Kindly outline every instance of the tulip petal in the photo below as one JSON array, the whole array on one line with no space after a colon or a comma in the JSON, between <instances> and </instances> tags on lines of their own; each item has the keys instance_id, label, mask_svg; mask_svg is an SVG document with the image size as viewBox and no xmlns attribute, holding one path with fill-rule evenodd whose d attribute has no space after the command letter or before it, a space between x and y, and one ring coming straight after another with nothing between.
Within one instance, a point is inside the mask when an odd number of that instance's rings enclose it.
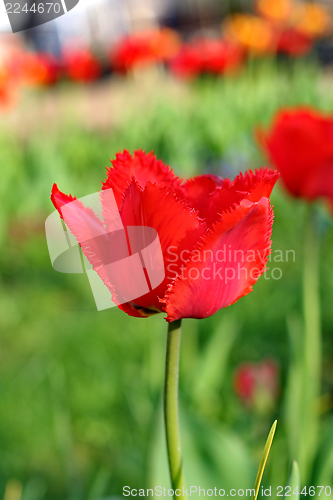
<instances>
[{"instance_id":1,"label":"tulip petal","mask_svg":"<svg viewBox=\"0 0 333 500\"><path fill-rule=\"evenodd\" d=\"M266 168L262 168L253 172L252 170L245 172L245 174L240 173L234 180L232 184L233 188L240 192L246 192L246 198L252 202L257 202L263 197L269 198L274 186L277 181L279 177L279 173L271 169Z\"/></svg>"},{"instance_id":2,"label":"tulip petal","mask_svg":"<svg viewBox=\"0 0 333 500\"><path fill-rule=\"evenodd\" d=\"M185 200L188 206L196 210L201 218L205 218L209 212L209 201L212 195L218 187L224 185L224 180L220 177L214 175L206 174L207 175L202 175L186 180L176 191L177 196Z\"/></svg>"},{"instance_id":3,"label":"tulip petal","mask_svg":"<svg viewBox=\"0 0 333 500\"><path fill-rule=\"evenodd\" d=\"M171 283L165 296L162 300L166 305L167 321L171 322L181 318L203 318L212 315L221 308L226 307L251 291L253 285L265 270L266 261L270 251L273 214L269 199L263 198L254 203L244 199L237 208L223 214L219 222L214 225L212 230L203 238L192 254L181 275Z\"/></svg>"},{"instance_id":4,"label":"tulip petal","mask_svg":"<svg viewBox=\"0 0 333 500\"><path fill-rule=\"evenodd\" d=\"M55 183L54 183L52 188L51 195L51 200L54 206L58 211L60 215L61 219L62 217L61 207L66 204L71 202L72 201L76 200L76 198L71 195L67 195L61 192L58 188L57 184Z\"/></svg>"},{"instance_id":5,"label":"tulip petal","mask_svg":"<svg viewBox=\"0 0 333 500\"><path fill-rule=\"evenodd\" d=\"M147 294L134 300L135 305L153 311L162 311L163 309L158 297L163 297L167 286L178 273L179 267L182 262L179 253L183 250L191 252L194 247L206 230L206 226L198 217L197 213L176 197L174 193L164 186L159 186L148 181L143 190L134 178L125 193L121 214L122 221L125 226L144 226L153 228L157 231L162 250L164 260L165 278L159 286Z\"/></svg>"},{"instance_id":6,"label":"tulip petal","mask_svg":"<svg viewBox=\"0 0 333 500\"><path fill-rule=\"evenodd\" d=\"M104 266L104 261L103 256L109 253L109 246L107 240L97 236L105 234L105 229L102 222L91 209L84 206L81 202L71 195L66 195L59 190L55 183L52 189L51 198L52 202L71 232L77 240L81 248L83 253L91 264L93 268L98 274L104 283L109 289L112 295L112 299L116 301L116 296L114 288L110 281ZM68 211L63 208L70 202L75 202L75 207Z\"/></svg>"},{"instance_id":7,"label":"tulip petal","mask_svg":"<svg viewBox=\"0 0 333 500\"><path fill-rule=\"evenodd\" d=\"M332 159L326 163L322 164L321 168L316 169L303 180L302 195L311 201L317 198L328 198L331 205L333 201L333 156Z\"/></svg>"},{"instance_id":8,"label":"tulip petal","mask_svg":"<svg viewBox=\"0 0 333 500\"><path fill-rule=\"evenodd\" d=\"M180 188L176 189L176 195L185 200L186 204L197 211L200 218L204 219L208 227L212 227L213 223L216 222L222 212L231 208L242 200L245 194L239 193L233 188L230 180L213 175L208 174L195 177L186 181Z\"/></svg>"},{"instance_id":9,"label":"tulip petal","mask_svg":"<svg viewBox=\"0 0 333 500\"><path fill-rule=\"evenodd\" d=\"M97 232L104 232L103 224L94 213L91 209L84 207L82 203L77 201L77 207L79 207L79 211L69 212L73 214L78 212L78 217L74 219L69 219L60 209L65 205L77 199L73 196L65 194L58 190L58 186L54 184L52 190L51 198L52 202L62 218L78 241L84 254L90 262L96 272L110 291L113 301L119 306L117 307L131 316L140 317L147 317L160 311L147 310L130 302L118 305L117 295L114 287L109 278L107 270L104 266L105 255L109 253L109 245L103 245L103 238L94 238ZM121 245L120 253L124 246ZM93 230L91 232L91 226L93 226ZM81 242L86 239L86 243ZM111 209L113 214L113 205Z\"/></svg>"},{"instance_id":10,"label":"tulip petal","mask_svg":"<svg viewBox=\"0 0 333 500\"><path fill-rule=\"evenodd\" d=\"M222 214L233 209L245 198L252 202L257 202L263 197L269 197L276 182L279 177L279 173L271 169L263 168L254 172L250 171L244 174L240 174L232 181L227 179L223 180L214 176L200 176L186 182L182 187L190 202L190 206L192 206L199 212L199 216L205 219L207 227L211 228L215 222L217 222ZM215 188L212 187L215 180Z\"/></svg>"},{"instance_id":11,"label":"tulip petal","mask_svg":"<svg viewBox=\"0 0 333 500\"><path fill-rule=\"evenodd\" d=\"M107 189L112 188L116 199L117 204L120 210L122 204L124 193L131 181L133 175L141 187L144 187L148 181L162 185L167 185L171 187L179 187L181 182L179 178L175 176L172 170L160 160L155 157L152 152L147 154L142 151L135 151L133 156L126 150L122 153L118 153L115 160L111 161L113 168L107 168L107 177L103 184L103 189Z\"/></svg>"}]
</instances>

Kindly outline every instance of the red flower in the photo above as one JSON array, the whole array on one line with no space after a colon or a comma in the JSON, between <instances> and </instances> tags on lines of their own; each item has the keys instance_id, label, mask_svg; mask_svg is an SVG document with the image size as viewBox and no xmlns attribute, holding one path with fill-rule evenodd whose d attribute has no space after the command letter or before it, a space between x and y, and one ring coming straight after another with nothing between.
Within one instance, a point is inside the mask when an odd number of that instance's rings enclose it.
<instances>
[{"instance_id":1,"label":"red flower","mask_svg":"<svg viewBox=\"0 0 333 500\"><path fill-rule=\"evenodd\" d=\"M246 402L251 401L254 392L255 384L253 369L251 364L244 364L238 368L235 375L234 380L234 388L236 393L242 400Z\"/></svg>"},{"instance_id":2,"label":"red flower","mask_svg":"<svg viewBox=\"0 0 333 500\"><path fill-rule=\"evenodd\" d=\"M239 45L231 41L220 39L198 39L190 44L184 45L178 54L171 63L171 67L174 73L181 77L188 78L196 76L201 73L223 74L237 69L243 61L244 54Z\"/></svg>"},{"instance_id":3,"label":"red flower","mask_svg":"<svg viewBox=\"0 0 333 500\"><path fill-rule=\"evenodd\" d=\"M153 30L134 34L122 39L112 50L110 56L111 64L114 69L121 72L126 72L136 67L141 67L160 62L166 61L175 56L179 52L180 42L177 33L167 27L159 30Z\"/></svg>"},{"instance_id":4,"label":"red flower","mask_svg":"<svg viewBox=\"0 0 333 500\"><path fill-rule=\"evenodd\" d=\"M234 390L244 403L259 410L264 409L276 400L279 391L278 378L278 367L274 361L270 360L265 360L258 364L249 363L245 363L239 366L235 374L234 381Z\"/></svg>"},{"instance_id":5,"label":"red flower","mask_svg":"<svg viewBox=\"0 0 333 500\"><path fill-rule=\"evenodd\" d=\"M266 169L239 175L233 182L213 175L204 175L183 181L174 175L173 171L150 153L136 151L133 156L125 151L112 162L113 168L107 169L107 177L103 184L103 190L112 188L124 226L146 226L154 228L158 233L164 259L165 279L157 288L131 302L117 306L130 315L139 317L165 311L169 322L185 317L202 318L212 315L222 307L226 307L251 291L253 285L264 271L271 244L270 240L273 217L269 196L278 177L276 172ZM51 197L53 203L78 241L80 237L91 241L91 226L100 227L104 224L92 211L80 204L76 215L70 218L63 214L61 207L76 198L63 194L54 184ZM93 244L81 246L83 252L113 295L113 301L117 300L117 294L104 271L100 250ZM104 203L103 209L104 223L109 227L108 205Z\"/></svg>"},{"instance_id":6,"label":"red flower","mask_svg":"<svg viewBox=\"0 0 333 500\"><path fill-rule=\"evenodd\" d=\"M293 195L310 201L320 197L326 197L333 203L333 116L326 116L313 109L307 108L298 108L294 109L283 110L278 113L270 130L266 132L259 130L257 134L262 148L266 151L275 167L280 171L282 180L288 191Z\"/></svg>"},{"instance_id":7,"label":"red flower","mask_svg":"<svg viewBox=\"0 0 333 500\"><path fill-rule=\"evenodd\" d=\"M20 72L23 83L30 85L51 85L57 82L59 75L59 65L57 59L50 54L32 53L25 52L21 54L19 61Z\"/></svg>"},{"instance_id":8,"label":"red flower","mask_svg":"<svg viewBox=\"0 0 333 500\"><path fill-rule=\"evenodd\" d=\"M0 111L9 110L16 102L17 98L17 94L19 83L17 79L13 73L9 64L3 63L0 67Z\"/></svg>"},{"instance_id":9,"label":"red flower","mask_svg":"<svg viewBox=\"0 0 333 500\"><path fill-rule=\"evenodd\" d=\"M83 49L77 49L75 50L70 50L65 53L63 62L64 70L67 74L69 78L75 81L88 82L96 80L100 77L101 73L101 66L99 62L95 57L89 50Z\"/></svg>"},{"instance_id":10,"label":"red flower","mask_svg":"<svg viewBox=\"0 0 333 500\"><path fill-rule=\"evenodd\" d=\"M197 76L201 73L202 69L202 65L201 54L194 45L188 44L184 44L181 49L177 56L170 62L170 67L174 74L180 77L185 79L192 78Z\"/></svg>"},{"instance_id":11,"label":"red flower","mask_svg":"<svg viewBox=\"0 0 333 500\"><path fill-rule=\"evenodd\" d=\"M293 56L302 56L307 54L311 51L313 44L312 40L305 34L293 28L288 28L281 30L278 36L277 49L278 52Z\"/></svg>"}]
</instances>

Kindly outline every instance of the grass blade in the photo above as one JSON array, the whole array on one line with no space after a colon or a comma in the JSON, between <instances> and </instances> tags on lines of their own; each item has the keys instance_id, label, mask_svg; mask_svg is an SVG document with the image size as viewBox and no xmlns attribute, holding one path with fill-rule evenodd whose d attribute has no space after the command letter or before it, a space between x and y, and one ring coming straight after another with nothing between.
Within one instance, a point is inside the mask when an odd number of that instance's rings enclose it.
<instances>
[{"instance_id":1,"label":"grass blade","mask_svg":"<svg viewBox=\"0 0 333 500\"><path fill-rule=\"evenodd\" d=\"M257 500L258 495L261 482L265 467L270 450L274 436L277 424L277 421L275 421L272 426L269 433L265 446L260 464L256 478L254 489L255 489L255 493L252 499L253 500Z\"/></svg>"},{"instance_id":2,"label":"grass blade","mask_svg":"<svg viewBox=\"0 0 333 500\"><path fill-rule=\"evenodd\" d=\"M290 474L288 480L287 486L291 487L291 492L290 492L293 496L293 500L297 500L299 499L300 487L300 476L298 464L295 460L292 463ZM297 487L298 494L294 497L293 493ZM286 495L284 495L285 499Z\"/></svg>"}]
</instances>

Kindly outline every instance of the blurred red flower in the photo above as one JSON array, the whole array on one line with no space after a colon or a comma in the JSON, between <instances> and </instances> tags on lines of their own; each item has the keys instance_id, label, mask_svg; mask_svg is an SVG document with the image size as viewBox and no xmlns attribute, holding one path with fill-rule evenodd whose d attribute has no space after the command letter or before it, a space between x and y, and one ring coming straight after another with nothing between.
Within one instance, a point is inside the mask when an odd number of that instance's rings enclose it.
<instances>
[{"instance_id":1,"label":"blurred red flower","mask_svg":"<svg viewBox=\"0 0 333 500\"><path fill-rule=\"evenodd\" d=\"M276 362L269 360L265 360L258 364L250 363L245 363L239 366L234 377L234 388L236 393L245 404L253 408L260 410L265 410L272 406L277 397L279 392L278 369Z\"/></svg>"},{"instance_id":2,"label":"blurred red flower","mask_svg":"<svg viewBox=\"0 0 333 500\"><path fill-rule=\"evenodd\" d=\"M189 78L197 76L202 73L222 74L234 71L239 68L244 58L244 53L239 44L229 41L221 39L207 39L199 38L189 44L184 44L176 57L171 62L171 69L177 75L185 78Z\"/></svg>"},{"instance_id":3,"label":"blurred red flower","mask_svg":"<svg viewBox=\"0 0 333 500\"><path fill-rule=\"evenodd\" d=\"M327 197L333 204L333 115L325 115L314 109L308 108L285 109L277 113L270 129L266 132L260 129L256 132L260 145L270 158L275 167L280 171L282 180L287 190L294 196L311 201L319 197Z\"/></svg>"},{"instance_id":4,"label":"blurred red flower","mask_svg":"<svg viewBox=\"0 0 333 500\"><path fill-rule=\"evenodd\" d=\"M239 175L233 182L213 175L203 175L184 181L175 176L172 170L151 154L137 151L132 156L125 150L112 161L113 168L107 169L107 177L103 184L103 190L112 188L124 226L146 226L154 228L158 234L164 258L165 278L159 286L145 295L118 307L132 316L142 317L159 312L167 312L166 320L170 322L184 317L203 318L212 315L221 308L228 306L251 291L253 285L264 271L271 244L270 240L273 218L273 213L269 197L278 176L276 172L266 169ZM90 210L80 203L76 215L69 218L62 211L62 206L76 199L64 194L54 184L51 197L53 203L78 241L82 234L86 240L91 240L91 224L100 226L104 223ZM99 249L91 245L81 245L82 250L98 274L110 290L116 303L117 294L105 273ZM111 233L108 219L108 206L103 206L104 222Z\"/></svg>"},{"instance_id":5,"label":"blurred red flower","mask_svg":"<svg viewBox=\"0 0 333 500\"><path fill-rule=\"evenodd\" d=\"M313 44L312 40L305 34L299 31L294 28L287 28L280 31L279 35L277 35L277 52L286 54L292 56L302 56L307 54L311 51Z\"/></svg>"},{"instance_id":6,"label":"blurred red flower","mask_svg":"<svg viewBox=\"0 0 333 500\"><path fill-rule=\"evenodd\" d=\"M75 81L84 82L88 82L96 80L100 77L102 71L100 62L98 60L92 53L89 49L68 49L65 53L63 57L63 69L69 78Z\"/></svg>"},{"instance_id":7,"label":"blurred red flower","mask_svg":"<svg viewBox=\"0 0 333 500\"><path fill-rule=\"evenodd\" d=\"M167 28L157 30L152 30L131 35L119 41L110 53L110 59L112 67L116 70L122 72L126 72L136 67L141 67L160 62L167 61L173 57L178 53L180 46L180 40L178 34L172 30Z\"/></svg>"},{"instance_id":8,"label":"blurred red flower","mask_svg":"<svg viewBox=\"0 0 333 500\"><path fill-rule=\"evenodd\" d=\"M199 50L194 45L188 44L184 44L181 49L177 56L170 62L170 67L173 73L178 76L183 78L188 79L198 76L202 70L202 65L201 54Z\"/></svg>"},{"instance_id":9,"label":"blurred red flower","mask_svg":"<svg viewBox=\"0 0 333 500\"><path fill-rule=\"evenodd\" d=\"M49 54L22 52L18 58L17 63L19 70L22 83L29 85L52 85L58 81L60 68L59 63L55 57Z\"/></svg>"},{"instance_id":10,"label":"blurred red flower","mask_svg":"<svg viewBox=\"0 0 333 500\"><path fill-rule=\"evenodd\" d=\"M19 84L17 79L11 70L10 65L3 61L0 67L0 110L9 110L16 103Z\"/></svg>"}]
</instances>

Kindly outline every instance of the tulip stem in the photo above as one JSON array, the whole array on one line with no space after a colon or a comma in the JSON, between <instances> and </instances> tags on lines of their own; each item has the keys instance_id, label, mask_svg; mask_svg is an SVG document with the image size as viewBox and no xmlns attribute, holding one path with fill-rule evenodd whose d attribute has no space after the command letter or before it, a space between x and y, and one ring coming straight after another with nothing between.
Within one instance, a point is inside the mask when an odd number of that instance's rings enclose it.
<instances>
[{"instance_id":1,"label":"tulip stem","mask_svg":"<svg viewBox=\"0 0 333 500\"><path fill-rule=\"evenodd\" d=\"M305 227L303 274L303 297L304 319L304 340L303 363L303 389L302 394L303 406L302 410L301 443L300 458L305 476L308 477L317 447L318 429L318 412L317 405L320 394L321 376L321 363L322 351L320 305L319 280L319 236L317 228L315 215L313 207L309 207L308 216Z\"/></svg>"},{"instance_id":2,"label":"tulip stem","mask_svg":"<svg viewBox=\"0 0 333 500\"><path fill-rule=\"evenodd\" d=\"M181 320L177 320L169 324L168 329L166 355L165 374L164 397L164 414L168 457L171 480L172 487L174 491L174 499L187 498L185 491L185 482L182 459L178 412L178 394L179 366L181 331ZM177 488L179 490L176 494Z\"/></svg>"}]
</instances>

